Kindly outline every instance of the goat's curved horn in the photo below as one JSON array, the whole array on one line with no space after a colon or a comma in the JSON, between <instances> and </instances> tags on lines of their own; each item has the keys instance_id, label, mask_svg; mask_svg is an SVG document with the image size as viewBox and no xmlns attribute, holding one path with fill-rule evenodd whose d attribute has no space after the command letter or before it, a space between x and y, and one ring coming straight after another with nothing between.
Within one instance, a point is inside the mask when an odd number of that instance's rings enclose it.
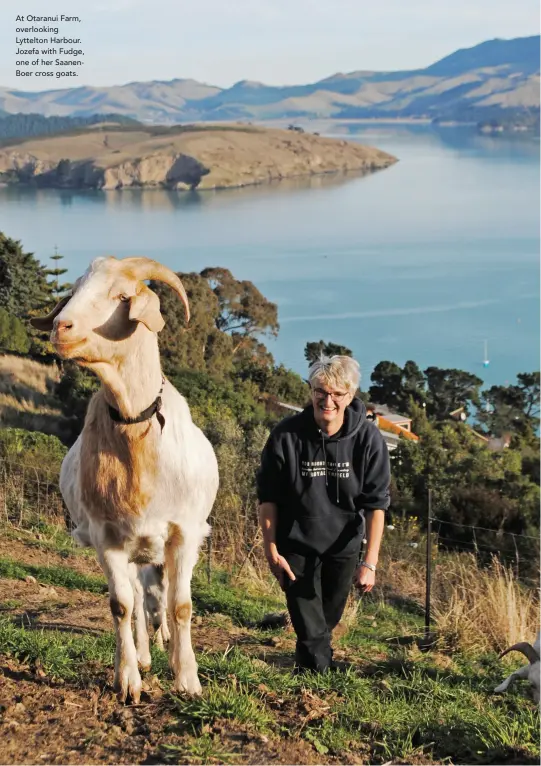
<instances>
[{"instance_id":1,"label":"goat's curved horn","mask_svg":"<svg viewBox=\"0 0 541 766\"><path fill-rule=\"evenodd\" d=\"M71 293L61 299L52 311L46 317L34 317L30 319L30 324L37 329L43 331L48 331L52 330L54 318L58 315L71 298Z\"/></svg>"},{"instance_id":2,"label":"goat's curved horn","mask_svg":"<svg viewBox=\"0 0 541 766\"><path fill-rule=\"evenodd\" d=\"M186 323L190 318L190 311L188 299L185 289L180 279L172 270L156 261L143 257L124 258L121 262L123 266L128 266L133 268L138 279L142 280L155 280L162 281L173 289L179 296L183 302L186 316Z\"/></svg>"},{"instance_id":3,"label":"goat's curved horn","mask_svg":"<svg viewBox=\"0 0 541 766\"><path fill-rule=\"evenodd\" d=\"M522 653L526 656L530 663L539 662L540 658L539 654L537 652L532 645L527 642L519 642L510 647L501 653L499 656L501 658L507 654L512 651L518 651Z\"/></svg>"}]
</instances>

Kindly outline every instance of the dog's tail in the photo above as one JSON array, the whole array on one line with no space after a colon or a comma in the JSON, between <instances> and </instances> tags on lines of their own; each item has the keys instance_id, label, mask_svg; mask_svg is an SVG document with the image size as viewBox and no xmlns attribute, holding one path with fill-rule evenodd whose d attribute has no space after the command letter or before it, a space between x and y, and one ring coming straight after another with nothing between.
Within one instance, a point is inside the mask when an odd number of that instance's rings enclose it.
<instances>
[{"instance_id":1,"label":"dog's tail","mask_svg":"<svg viewBox=\"0 0 541 766\"><path fill-rule=\"evenodd\" d=\"M530 643L526 642L519 642L510 647L501 653L499 656L501 658L507 654L512 651L518 651L525 655L531 664L535 663L540 661L540 657L538 653Z\"/></svg>"}]
</instances>

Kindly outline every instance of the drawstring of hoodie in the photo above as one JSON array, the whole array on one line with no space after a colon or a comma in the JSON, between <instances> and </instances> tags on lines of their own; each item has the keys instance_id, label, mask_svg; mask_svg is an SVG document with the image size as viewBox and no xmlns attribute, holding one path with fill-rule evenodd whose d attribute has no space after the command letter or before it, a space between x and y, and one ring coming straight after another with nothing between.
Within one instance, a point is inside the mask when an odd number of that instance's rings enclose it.
<instances>
[{"instance_id":1,"label":"drawstring of hoodie","mask_svg":"<svg viewBox=\"0 0 541 766\"><path fill-rule=\"evenodd\" d=\"M328 485L327 462L326 455L325 443L325 439L323 433L323 432L320 428L320 433L322 442L323 454L325 466L325 481L327 487Z\"/></svg>"},{"instance_id":2,"label":"drawstring of hoodie","mask_svg":"<svg viewBox=\"0 0 541 766\"><path fill-rule=\"evenodd\" d=\"M336 501L338 505L340 501L339 498L339 449L340 439L337 440L336 459L335 467L336 477ZM322 443L323 454L325 466L325 483L328 488L328 478L327 463L325 443L325 438L322 430L319 429L320 434Z\"/></svg>"},{"instance_id":3,"label":"drawstring of hoodie","mask_svg":"<svg viewBox=\"0 0 541 766\"><path fill-rule=\"evenodd\" d=\"M339 503L339 448L340 440L337 441L336 456L336 501L338 505Z\"/></svg>"}]
</instances>

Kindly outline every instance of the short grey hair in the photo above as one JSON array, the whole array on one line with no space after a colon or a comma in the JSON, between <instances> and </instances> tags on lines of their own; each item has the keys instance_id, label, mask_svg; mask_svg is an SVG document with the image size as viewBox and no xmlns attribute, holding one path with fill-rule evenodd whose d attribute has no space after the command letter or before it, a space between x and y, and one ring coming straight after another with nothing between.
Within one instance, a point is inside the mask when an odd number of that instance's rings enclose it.
<instances>
[{"instance_id":1,"label":"short grey hair","mask_svg":"<svg viewBox=\"0 0 541 766\"><path fill-rule=\"evenodd\" d=\"M318 381L330 386L343 387L350 393L354 394L359 386L361 376L359 363L350 356L340 355L335 355L330 357L321 355L319 359L311 364L308 373L308 380L311 387L314 381Z\"/></svg>"}]
</instances>

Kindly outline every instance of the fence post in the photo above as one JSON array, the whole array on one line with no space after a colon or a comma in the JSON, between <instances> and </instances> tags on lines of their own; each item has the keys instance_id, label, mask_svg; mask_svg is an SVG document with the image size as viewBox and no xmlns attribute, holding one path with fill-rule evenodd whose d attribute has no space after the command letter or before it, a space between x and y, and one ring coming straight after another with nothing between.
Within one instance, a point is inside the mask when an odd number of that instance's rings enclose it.
<instances>
[{"instance_id":1,"label":"fence post","mask_svg":"<svg viewBox=\"0 0 541 766\"><path fill-rule=\"evenodd\" d=\"M431 582L431 542L432 520L432 491L429 487L428 492L428 515L427 530L426 553L426 583L425 606L425 638L428 642L430 633L430 604Z\"/></svg>"},{"instance_id":2,"label":"fence post","mask_svg":"<svg viewBox=\"0 0 541 766\"><path fill-rule=\"evenodd\" d=\"M212 568L212 533L211 531L207 537L207 568L206 566L207 572L207 580L209 585L211 584Z\"/></svg>"},{"instance_id":3,"label":"fence post","mask_svg":"<svg viewBox=\"0 0 541 766\"><path fill-rule=\"evenodd\" d=\"M515 551L516 569L516 577L518 581L519 575L519 553L515 534L512 534L512 536L514 544Z\"/></svg>"}]
</instances>

